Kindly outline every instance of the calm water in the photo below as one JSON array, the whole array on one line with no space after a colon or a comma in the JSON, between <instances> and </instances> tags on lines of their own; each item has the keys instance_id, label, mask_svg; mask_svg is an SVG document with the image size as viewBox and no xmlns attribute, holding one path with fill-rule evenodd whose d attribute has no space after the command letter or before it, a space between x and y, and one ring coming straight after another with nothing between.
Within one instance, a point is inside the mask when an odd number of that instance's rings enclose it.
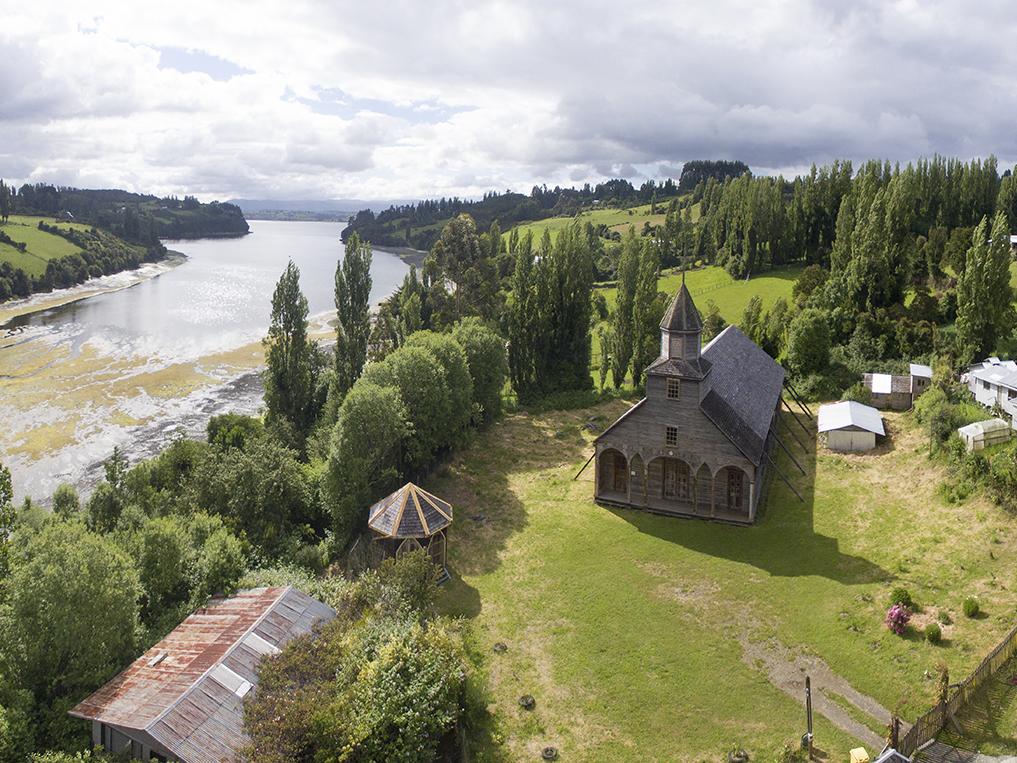
<instances>
[{"instance_id":1,"label":"calm water","mask_svg":"<svg viewBox=\"0 0 1017 763\"><path fill-rule=\"evenodd\" d=\"M16 319L8 324L7 344L0 352L0 461L11 469L17 495L46 500L60 482L71 482L87 495L102 475L101 462L119 444L132 462L152 456L178 436L201 437L210 416L229 411L256 414L261 406L262 389L259 371L249 365L244 371L223 359L228 352L264 338L269 321L272 290L290 258L298 265L314 325L334 312L334 271L344 249L339 239L342 223L252 221L252 233L244 238L167 241L167 246L188 256L184 263L140 284ZM409 268L395 254L375 250L372 267L372 304L386 297L401 283ZM100 280L106 287L131 283L137 276L124 274Z\"/></svg>"},{"instance_id":2,"label":"calm water","mask_svg":"<svg viewBox=\"0 0 1017 763\"><path fill-rule=\"evenodd\" d=\"M26 315L11 322L9 326L38 326L65 333L78 346L90 341L116 352L127 352L169 360L189 360L246 344L264 337L269 322L271 294L289 258L301 269L301 288L307 298L311 315L334 309L334 271L344 250L338 236L345 224L318 222L250 221L252 233L237 239L209 239L165 242L170 249L184 253L189 259L183 265L135 286L43 312ZM402 281L409 268L394 254L375 250L372 267L372 304L389 295Z\"/></svg>"}]
</instances>

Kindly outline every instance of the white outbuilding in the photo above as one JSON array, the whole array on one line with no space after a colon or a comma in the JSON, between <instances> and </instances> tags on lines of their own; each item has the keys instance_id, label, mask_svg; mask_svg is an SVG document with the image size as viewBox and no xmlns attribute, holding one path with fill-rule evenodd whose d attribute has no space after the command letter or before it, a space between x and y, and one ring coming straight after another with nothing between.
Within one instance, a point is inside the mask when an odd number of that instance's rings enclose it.
<instances>
[{"instance_id":1,"label":"white outbuilding","mask_svg":"<svg viewBox=\"0 0 1017 763\"><path fill-rule=\"evenodd\" d=\"M853 401L844 401L821 406L818 415L818 432L827 434L827 447L834 451L857 452L871 450L876 446L877 437L886 436L881 415L875 408Z\"/></svg>"},{"instance_id":2,"label":"white outbuilding","mask_svg":"<svg viewBox=\"0 0 1017 763\"><path fill-rule=\"evenodd\" d=\"M1005 420L997 418L973 423L962 427L957 430L968 452L978 451L990 446L1006 442L1010 439L1012 430L1010 425Z\"/></svg>"}]
</instances>

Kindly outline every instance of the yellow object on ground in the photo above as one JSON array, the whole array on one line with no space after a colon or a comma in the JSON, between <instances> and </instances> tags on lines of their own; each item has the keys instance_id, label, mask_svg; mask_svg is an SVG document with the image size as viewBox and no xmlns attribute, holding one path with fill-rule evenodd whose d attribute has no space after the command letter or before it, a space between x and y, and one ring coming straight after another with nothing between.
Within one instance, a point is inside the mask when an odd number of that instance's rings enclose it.
<instances>
[{"instance_id":1,"label":"yellow object on ground","mask_svg":"<svg viewBox=\"0 0 1017 763\"><path fill-rule=\"evenodd\" d=\"M855 748L850 751L850 763L870 763L870 758L864 747L858 747L860 748Z\"/></svg>"}]
</instances>

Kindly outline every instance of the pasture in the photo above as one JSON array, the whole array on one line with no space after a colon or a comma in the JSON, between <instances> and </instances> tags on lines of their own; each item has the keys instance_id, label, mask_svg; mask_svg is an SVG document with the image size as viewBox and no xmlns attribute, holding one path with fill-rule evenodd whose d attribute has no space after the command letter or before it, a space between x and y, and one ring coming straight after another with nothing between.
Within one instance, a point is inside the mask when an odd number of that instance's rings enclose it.
<instances>
[{"instance_id":1,"label":"pasture","mask_svg":"<svg viewBox=\"0 0 1017 763\"><path fill-rule=\"evenodd\" d=\"M583 224L589 223L595 226L603 224L612 231L623 235L631 224L639 234L647 222L653 225L659 225L664 223L666 211L671 198L656 202L657 211L653 214L650 203L625 209L619 208L597 208L585 210L577 216ZM552 239L575 218L569 217L553 217L536 221L520 223L513 227L521 237L527 232L531 232L535 243L539 243L546 229L549 233ZM699 217L699 204L692 207L692 218L695 222ZM510 232L506 231L502 236L507 240Z\"/></svg>"},{"instance_id":2,"label":"pasture","mask_svg":"<svg viewBox=\"0 0 1017 763\"><path fill-rule=\"evenodd\" d=\"M12 215L5 225L0 226L1 230L13 240L26 245L26 251L22 252L13 246L4 242L0 242L0 261L10 262L14 267L23 269L29 275L37 277L45 274L47 261L79 252L80 248L60 236L40 230L37 223L43 219L47 224L54 225L67 229L72 228L87 230L89 226L48 218L18 215Z\"/></svg>"},{"instance_id":3,"label":"pasture","mask_svg":"<svg viewBox=\"0 0 1017 763\"><path fill-rule=\"evenodd\" d=\"M948 504L936 490L944 467L926 458L927 440L905 413L888 415L889 442L867 455L843 455L791 445L807 474L798 474L785 457L777 460L806 500L800 502L780 481L772 481L759 523L747 528L597 506L592 500L593 466L573 480L591 452L593 437L628 406L617 400L577 411L509 415L483 434L426 487L453 502L456 514L449 545L452 579L442 590L442 609L471 619L489 679L490 716L483 725L478 761L536 759L544 745L554 745L568 760L720 760L729 749L746 748L755 760L774 760L780 747L805 731L800 686L806 672L813 676L817 713L816 743L836 761L862 740L872 751L893 709L909 720L924 711L934 700L936 667L942 661L956 677L967 673L1009 628L1017 597L1010 583L1017 573L1017 535L1011 518L977 495L960 504ZM883 623L891 589L906 586L920 608L904 638L891 634ZM944 614L949 620L940 646L924 642L919 628ZM986 617L965 619L960 606L967 595L980 596ZM524 693L535 697L536 708L526 711L517 702Z\"/></svg>"}]
</instances>

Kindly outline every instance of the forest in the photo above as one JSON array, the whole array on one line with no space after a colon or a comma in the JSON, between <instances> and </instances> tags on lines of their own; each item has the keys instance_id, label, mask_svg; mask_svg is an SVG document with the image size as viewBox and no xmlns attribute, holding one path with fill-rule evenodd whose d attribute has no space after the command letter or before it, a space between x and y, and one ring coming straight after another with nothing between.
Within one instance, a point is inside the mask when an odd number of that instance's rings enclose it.
<instances>
[{"instance_id":1,"label":"forest","mask_svg":"<svg viewBox=\"0 0 1017 763\"><path fill-rule=\"evenodd\" d=\"M240 208L232 204L219 202L203 203L192 196L163 198L119 190L94 190L55 186L42 183L26 184L15 190L9 189L10 211L25 215L58 216L66 212L70 219L107 230L129 242L148 246L157 244L162 239L245 235L250 230Z\"/></svg>"}]
</instances>

